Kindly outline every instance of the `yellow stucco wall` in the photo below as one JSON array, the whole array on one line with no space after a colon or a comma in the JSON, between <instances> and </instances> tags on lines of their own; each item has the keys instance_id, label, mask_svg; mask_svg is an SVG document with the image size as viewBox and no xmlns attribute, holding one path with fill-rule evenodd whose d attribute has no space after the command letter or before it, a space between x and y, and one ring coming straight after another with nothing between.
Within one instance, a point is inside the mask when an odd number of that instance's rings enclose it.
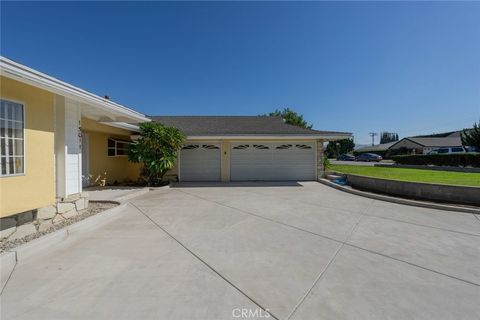
<instances>
[{"instance_id":1,"label":"yellow stucco wall","mask_svg":"<svg viewBox=\"0 0 480 320\"><path fill-rule=\"evenodd\" d=\"M91 185L101 185L117 183L121 183L129 181L134 181L138 180L140 165L129 162L126 156L116 157L108 157L108 138L114 138L122 140L130 140L130 136L131 132L121 129L101 124L90 119L82 118L81 128L84 132L88 133L89 155L89 172Z\"/></svg>"},{"instance_id":2,"label":"yellow stucco wall","mask_svg":"<svg viewBox=\"0 0 480 320\"><path fill-rule=\"evenodd\" d=\"M3 217L55 203L54 151L54 94L4 77L0 77L0 95L2 99L11 100L24 103L25 125L25 174L20 176L6 177L0 177L0 217Z\"/></svg>"}]
</instances>

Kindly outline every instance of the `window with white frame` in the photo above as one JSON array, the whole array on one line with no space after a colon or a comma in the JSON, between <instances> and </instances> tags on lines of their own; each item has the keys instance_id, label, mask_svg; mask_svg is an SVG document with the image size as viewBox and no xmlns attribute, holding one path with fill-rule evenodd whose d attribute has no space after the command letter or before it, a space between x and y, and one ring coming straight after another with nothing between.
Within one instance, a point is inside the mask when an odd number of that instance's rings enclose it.
<instances>
[{"instance_id":1,"label":"window with white frame","mask_svg":"<svg viewBox=\"0 0 480 320\"><path fill-rule=\"evenodd\" d=\"M25 174L24 133L24 108L23 104L1 99L0 102L0 176L5 176L21 174Z\"/></svg>"},{"instance_id":2,"label":"window with white frame","mask_svg":"<svg viewBox=\"0 0 480 320\"><path fill-rule=\"evenodd\" d=\"M122 140L113 139L109 138L111 139L108 139L108 156L112 157L119 156L128 156L129 144L130 146L131 142Z\"/></svg>"}]
</instances>

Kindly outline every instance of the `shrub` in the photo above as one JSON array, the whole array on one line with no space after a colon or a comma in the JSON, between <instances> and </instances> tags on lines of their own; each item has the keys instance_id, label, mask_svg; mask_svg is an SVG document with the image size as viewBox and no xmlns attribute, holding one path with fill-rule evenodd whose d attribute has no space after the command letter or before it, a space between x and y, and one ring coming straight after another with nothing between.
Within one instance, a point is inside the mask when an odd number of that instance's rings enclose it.
<instances>
[{"instance_id":1,"label":"shrub","mask_svg":"<svg viewBox=\"0 0 480 320\"><path fill-rule=\"evenodd\" d=\"M480 153L460 153L456 154L443 154L421 155L411 155L393 156L392 158L397 164L416 165L425 165L448 166L455 166L464 167L468 166L475 167L480 167Z\"/></svg>"},{"instance_id":2,"label":"shrub","mask_svg":"<svg viewBox=\"0 0 480 320\"><path fill-rule=\"evenodd\" d=\"M162 184L162 179L166 172L174 167L177 157L177 152L181 147L185 138L182 132L176 128L166 127L158 123L152 122L140 124L140 137L134 141L129 150L129 161L142 164L140 175L148 186L156 186Z\"/></svg>"}]
</instances>

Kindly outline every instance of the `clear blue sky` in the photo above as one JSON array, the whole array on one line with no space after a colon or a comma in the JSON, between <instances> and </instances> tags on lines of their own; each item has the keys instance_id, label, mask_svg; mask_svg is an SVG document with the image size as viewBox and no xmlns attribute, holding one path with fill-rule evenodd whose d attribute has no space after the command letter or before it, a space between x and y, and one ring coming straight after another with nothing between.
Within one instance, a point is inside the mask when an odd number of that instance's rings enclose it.
<instances>
[{"instance_id":1,"label":"clear blue sky","mask_svg":"<svg viewBox=\"0 0 480 320\"><path fill-rule=\"evenodd\" d=\"M47 3L1 2L1 54L100 95L108 95L114 100L150 115L257 115L288 106L301 113L318 129L354 132L357 143L369 143L368 131L396 131L402 136L461 129L480 119L480 3L331 3L326 2L308 3L263 2L259 3L151 3L104 2L74 3L59 2Z\"/></svg>"}]
</instances>

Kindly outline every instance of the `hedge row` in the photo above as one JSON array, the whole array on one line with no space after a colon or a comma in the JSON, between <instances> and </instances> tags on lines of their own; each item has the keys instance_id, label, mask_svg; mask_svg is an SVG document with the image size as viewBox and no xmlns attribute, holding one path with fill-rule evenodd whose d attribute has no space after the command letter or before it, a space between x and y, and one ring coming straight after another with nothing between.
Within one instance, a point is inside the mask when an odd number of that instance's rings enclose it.
<instances>
[{"instance_id":1,"label":"hedge row","mask_svg":"<svg viewBox=\"0 0 480 320\"><path fill-rule=\"evenodd\" d=\"M480 153L460 153L456 154L443 154L421 155L409 155L393 156L392 158L397 164L416 165L425 165L448 166L456 166L465 167L469 166L474 167L480 167Z\"/></svg>"}]
</instances>

